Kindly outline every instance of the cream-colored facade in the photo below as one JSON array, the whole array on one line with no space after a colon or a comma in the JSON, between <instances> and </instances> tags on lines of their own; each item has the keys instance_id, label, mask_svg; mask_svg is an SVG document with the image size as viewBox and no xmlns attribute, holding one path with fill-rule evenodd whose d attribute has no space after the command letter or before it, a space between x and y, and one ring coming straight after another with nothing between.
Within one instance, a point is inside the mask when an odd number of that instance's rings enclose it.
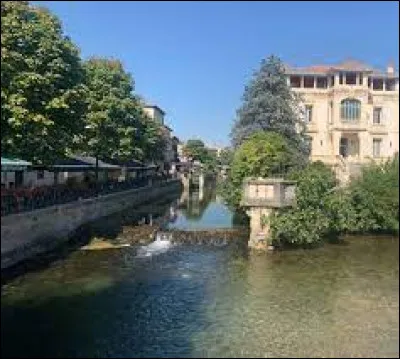
<instances>
[{"instance_id":1,"label":"cream-colored facade","mask_svg":"<svg viewBox=\"0 0 400 359\"><path fill-rule=\"evenodd\" d=\"M338 176L349 178L358 171L361 165L371 161L384 160L392 156L399 151L399 78L393 65L389 65L385 72L376 70L357 61L350 60L337 65L321 65L304 68L286 67L287 80L292 90L300 94L307 131L311 144L311 160L315 161L319 160L334 167L337 172Z\"/></svg>"},{"instance_id":2,"label":"cream-colored facade","mask_svg":"<svg viewBox=\"0 0 400 359\"><path fill-rule=\"evenodd\" d=\"M172 136L172 129L166 125L164 120L165 112L159 107L155 105L144 105L143 109L152 120L156 121L162 125L162 131L164 138L165 143L164 154L164 158L163 169L168 170L170 169L172 163L175 159L174 142Z\"/></svg>"}]
</instances>

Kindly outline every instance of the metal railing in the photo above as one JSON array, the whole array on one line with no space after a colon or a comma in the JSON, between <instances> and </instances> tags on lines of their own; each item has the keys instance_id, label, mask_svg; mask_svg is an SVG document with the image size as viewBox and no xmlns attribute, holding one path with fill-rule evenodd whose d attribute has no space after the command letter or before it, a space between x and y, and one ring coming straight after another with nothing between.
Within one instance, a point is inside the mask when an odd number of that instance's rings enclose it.
<instances>
[{"instance_id":1,"label":"metal railing","mask_svg":"<svg viewBox=\"0 0 400 359\"><path fill-rule=\"evenodd\" d=\"M35 188L31 189L20 189L6 190L2 189L1 196L1 216L25 212L56 205L64 204L83 199L94 198L98 196L110 194L148 186L151 180L151 185L164 183L171 179L171 176L160 176L158 177L151 177L136 179L132 179L120 182L116 181L111 181L104 183L93 184L89 186L80 188L72 188L65 185L61 185Z\"/></svg>"}]
</instances>

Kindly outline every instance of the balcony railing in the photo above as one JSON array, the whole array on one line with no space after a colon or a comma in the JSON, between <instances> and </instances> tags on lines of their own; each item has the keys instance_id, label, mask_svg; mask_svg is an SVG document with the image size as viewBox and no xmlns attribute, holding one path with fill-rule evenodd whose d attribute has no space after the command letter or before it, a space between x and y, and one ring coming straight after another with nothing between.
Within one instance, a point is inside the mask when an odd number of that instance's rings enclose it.
<instances>
[{"instance_id":1,"label":"balcony railing","mask_svg":"<svg viewBox=\"0 0 400 359\"><path fill-rule=\"evenodd\" d=\"M149 179L152 184L166 183L172 176L164 176L147 178L133 179L121 182L113 181L98 184L97 187L93 185L83 188L71 188L65 185L61 185L28 189L23 188L10 190L2 189L1 194L1 216L30 211L56 205L66 204L74 201L96 197L100 195L106 195L138 188L142 188L149 185Z\"/></svg>"}]
</instances>

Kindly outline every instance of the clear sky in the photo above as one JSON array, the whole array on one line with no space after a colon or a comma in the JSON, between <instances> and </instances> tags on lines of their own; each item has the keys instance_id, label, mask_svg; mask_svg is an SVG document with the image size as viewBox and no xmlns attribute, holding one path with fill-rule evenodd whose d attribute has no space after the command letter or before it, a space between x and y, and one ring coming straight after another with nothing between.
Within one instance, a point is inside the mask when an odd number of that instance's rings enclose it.
<instances>
[{"instance_id":1,"label":"clear sky","mask_svg":"<svg viewBox=\"0 0 400 359\"><path fill-rule=\"evenodd\" d=\"M174 130L174 134L184 140L194 137L203 139L208 144L229 145L229 132L245 86L254 70L258 68L260 60L270 54L275 54L291 65L305 66L315 63L332 63L352 57L384 69L390 59L399 67L399 5L397 1L355 2L211 2L169 2L146 1L142 2L96 1L91 2L77 1L54 2L48 1L36 1L32 3L46 6L61 18L65 32L80 48L83 59L93 55L119 58L135 79L136 91L147 100L163 108L167 112L166 121Z\"/></svg>"}]
</instances>

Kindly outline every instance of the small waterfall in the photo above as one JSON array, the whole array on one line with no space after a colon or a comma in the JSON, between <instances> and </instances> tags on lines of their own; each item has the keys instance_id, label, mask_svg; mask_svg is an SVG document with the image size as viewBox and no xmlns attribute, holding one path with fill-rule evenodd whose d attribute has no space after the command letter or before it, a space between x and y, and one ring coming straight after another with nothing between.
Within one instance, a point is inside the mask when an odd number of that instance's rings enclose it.
<instances>
[{"instance_id":1,"label":"small waterfall","mask_svg":"<svg viewBox=\"0 0 400 359\"><path fill-rule=\"evenodd\" d=\"M140 247L137 252L137 257L149 257L166 252L172 245L171 241L172 237L172 233L167 233L159 232L156 234L156 238L154 242L153 242L148 245Z\"/></svg>"}]
</instances>

